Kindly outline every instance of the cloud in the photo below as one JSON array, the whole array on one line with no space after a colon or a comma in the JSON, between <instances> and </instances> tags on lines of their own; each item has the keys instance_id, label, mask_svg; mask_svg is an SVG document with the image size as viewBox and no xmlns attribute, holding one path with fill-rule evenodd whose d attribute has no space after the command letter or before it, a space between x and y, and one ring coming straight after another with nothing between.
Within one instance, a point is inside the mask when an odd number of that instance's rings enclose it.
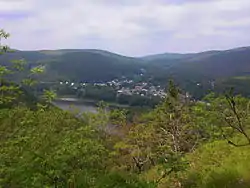
<instances>
[{"instance_id":1,"label":"cloud","mask_svg":"<svg viewBox=\"0 0 250 188\"><path fill-rule=\"evenodd\" d=\"M0 26L11 33L12 37L9 40L9 44L13 47L21 49L43 49L72 48L99 48L108 50L127 55L141 55L166 52L187 52L200 51L214 49L224 49L242 46L249 45L250 41L250 37L248 33L250 30L250 0L244 0L156 0L122 0L118 1L114 0L48 0L0 0Z\"/></svg>"}]
</instances>

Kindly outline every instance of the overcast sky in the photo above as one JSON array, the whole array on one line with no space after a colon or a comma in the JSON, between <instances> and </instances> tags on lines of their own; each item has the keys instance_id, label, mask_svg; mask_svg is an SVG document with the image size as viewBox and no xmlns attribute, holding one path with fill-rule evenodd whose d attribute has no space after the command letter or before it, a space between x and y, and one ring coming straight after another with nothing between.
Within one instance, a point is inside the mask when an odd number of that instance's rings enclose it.
<instances>
[{"instance_id":1,"label":"overcast sky","mask_svg":"<svg viewBox=\"0 0 250 188\"><path fill-rule=\"evenodd\" d=\"M250 46L250 0L0 0L0 26L11 34L8 44L13 48L25 50L42 49L81 48L94 48L107 50L125 55L136 56L140 56L150 54L168 52L196 52L214 49L227 49L244 46Z\"/></svg>"}]
</instances>

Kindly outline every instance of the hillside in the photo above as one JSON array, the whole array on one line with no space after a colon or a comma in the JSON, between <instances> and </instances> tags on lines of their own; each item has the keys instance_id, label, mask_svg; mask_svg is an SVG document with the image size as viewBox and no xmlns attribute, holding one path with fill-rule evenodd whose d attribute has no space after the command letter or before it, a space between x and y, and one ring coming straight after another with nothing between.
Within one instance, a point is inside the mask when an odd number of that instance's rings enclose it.
<instances>
[{"instance_id":1,"label":"hillside","mask_svg":"<svg viewBox=\"0 0 250 188\"><path fill-rule=\"evenodd\" d=\"M139 63L143 60L130 57L127 57L109 52L101 50L96 50L90 49L86 50L76 49L63 49L61 50L52 50L30 51L17 51L0 56L0 63L6 64L10 62L15 59L24 59L28 62L28 67L39 65L45 65L46 70L46 74L40 78L41 80L52 81L60 79L68 79L78 81L80 80L85 81L103 81L112 79L123 76L127 76L137 74L139 73L141 68L145 66Z\"/></svg>"},{"instance_id":2,"label":"hillside","mask_svg":"<svg viewBox=\"0 0 250 188\"><path fill-rule=\"evenodd\" d=\"M134 58L126 57L106 52L100 51L87 50L80 52L72 52L63 54L53 59L53 62L47 63L48 71L54 71L66 76L67 79L78 81L105 81L119 77L124 76L131 76L139 73L141 66L140 61Z\"/></svg>"},{"instance_id":3,"label":"hillside","mask_svg":"<svg viewBox=\"0 0 250 188\"><path fill-rule=\"evenodd\" d=\"M29 68L38 64L44 65L46 69L45 75L39 78L41 80L50 81L54 81L62 79L77 81L100 82L124 76L131 77L140 74L142 68L146 70L146 76L151 77L159 83L166 83L166 79L173 78L180 84L182 88L191 92L194 88L196 83L200 82L204 86L202 90L209 88L208 84L210 80L226 79L235 76L240 76L249 75L250 71L250 47L245 47L222 51L208 51L199 53L183 54L169 53L152 55L143 57L128 57L102 50L90 49L70 49L52 50L30 51L18 51L0 57L0 63L9 62L10 60L23 58L27 60Z\"/></svg>"},{"instance_id":4,"label":"hillside","mask_svg":"<svg viewBox=\"0 0 250 188\"><path fill-rule=\"evenodd\" d=\"M239 48L229 50L221 51L208 51L199 53L187 54L163 54L148 56L141 58L147 61L147 63L154 64L160 67L172 68L171 72L177 73L187 73L189 72L193 74L198 72L203 75L213 77L211 78L239 75L249 73L250 67L249 68L250 62L250 47L245 47Z\"/></svg>"},{"instance_id":5,"label":"hillside","mask_svg":"<svg viewBox=\"0 0 250 188\"><path fill-rule=\"evenodd\" d=\"M247 48L242 48L223 51L219 51L208 53L199 53L195 55L192 57L182 60L182 64L175 67L175 70L179 71L179 70L187 72L198 72L204 75L212 78L225 77L240 75L245 74L249 74L250 72L250 48L245 47Z\"/></svg>"},{"instance_id":6,"label":"hillside","mask_svg":"<svg viewBox=\"0 0 250 188\"><path fill-rule=\"evenodd\" d=\"M203 91L211 89L210 81L214 81L218 84L216 89L219 91L222 91L229 87L234 87L240 91L238 92L242 92L242 86L243 80L236 82L231 82L231 77L238 76L245 76L249 75L250 71L250 47L244 47L222 51L208 51L199 53L191 54L174 54L176 55L162 54L153 56L145 57L144 58L148 58L151 60L147 60L147 64L152 64L160 69L164 69L167 76L173 78L180 84L182 88L194 94L195 90ZM196 86L197 83L201 83L203 87L199 86ZM158 74L158 78L163 76ZM249 92L243 92L248 94Z\"/></svg>"}]
</instances>

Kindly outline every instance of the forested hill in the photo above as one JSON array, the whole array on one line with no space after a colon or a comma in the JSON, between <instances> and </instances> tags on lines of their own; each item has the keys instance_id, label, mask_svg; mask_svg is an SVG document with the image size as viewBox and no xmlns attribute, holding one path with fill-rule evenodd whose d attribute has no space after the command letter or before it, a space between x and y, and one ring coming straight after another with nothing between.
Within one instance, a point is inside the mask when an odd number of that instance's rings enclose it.
<instances>
[{"instance_id":1,"label":"forested hill","mask_svg":"<svg viewBox=\"0 0 250 188\"><path fill-rule=\"evenodd\" d=\"M142 69L146 70L146 76L154 78L160 82L164 82L171 77L175 79L178 83L185 88L190 88L190 85L200 82L207 83L212 80L218 80L225 79L236 76L248 76L250 73L250 47L243 47L234 49L222 51L210 51L198 53L184 54L169 53L142 57L128 57L102 50L88 49L87 50L77 49L48 50L34 51L17 51L6 55L0 56L0 62L8 62L13 59L18 59L23 58L29 62L29 66L34 66L38 64L45 65L46 71L45 75L40 78L42 80L46 80L53 81L61 79L67 79L77 81L105 81L124 76L129 77L140 74Z\"/></svg>"},{"instance_id":2,"label":"forested hill","mask_svg":"<svg viewBox=\"0 0 250 188\"><path fill-rule=\"evenodd\" d=\"M143 59L149 63L157 65L161 67L171 67L178 75L178 72L189 73L189 72L193 74L200 73L203 75L209 76L214 78L218 77L233 76L241 74L250 73L250 47L243 47L229 50L221 51L208 51L199 53L187 54L162 54L150 56L143 57Z\"/></svg>"},{"instance_id":3,"label":"forested hill","mask_svg":"<svg viewBox=\"0 0 250 188\"><path fill-rule=\"evenodd\" d=\"M79 81L79 80L88 81L108 81L108 80L123 76L131 76L139 73L141 68L144 67L139 59L122 56L108 52L97 50L86 50L79 52L73 52L65 53L53 59L53 62L48 64L49 69L67 77L72 80Z\"/></svg>"},{"instance_id":4,"label":"forested hill","mask_svg":"<svg viewBox=\"0 0 250 188\"><path fill-rule=\"evenodd\" d=\"M137 74L144 65L141 65L141 60L136 58L128 57L124 56L101 50L96 50L88 49L90 50L72 49L63 49L61 50L52 50L30 51L17 51L0 56L0 62L9 62L14 59L25 59L28 63L29 66L44 65L46 68L46 76L40 79L43 79L52 81L60 79L66 79L78 81L82 80L87 81L103 81L113 79L118 77Z\"/></svg>"},{"instance_id":5,"label":"forested hill","mask_svg":"<svg viewBox=\"0 0 250 188\"><path fill-rule=\"evenodd\" d=\"M215 51L200 53L188 58L184 59L180 62L184 63L179 65L175 67L177 73L180 69L181 70L185 72L193 72L191 73L199 72L206 76L208 76L214 78L232 76L240 75L245 74L249 74L250 72L250 47L246 47L244 48L240 48L231 50L221 51Z\"/></svg>"}]
</instances>

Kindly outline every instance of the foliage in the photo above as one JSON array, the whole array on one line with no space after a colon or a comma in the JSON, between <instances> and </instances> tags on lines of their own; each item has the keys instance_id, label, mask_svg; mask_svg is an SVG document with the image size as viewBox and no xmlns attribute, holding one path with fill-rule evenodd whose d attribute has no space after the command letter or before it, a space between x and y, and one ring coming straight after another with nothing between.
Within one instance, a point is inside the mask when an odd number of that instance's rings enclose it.
<instances>
[{"instance_id":1,"label":"foliage","mask_svg":"<svg viewBox=\"0 0 250 188\"><path fill-rule=\"evenodd\" d=\"M26 62L23 58L19 60L12 60L9 64L5 62L1 62L0 67L0 103L1 107L7 107L20 102L20 98L23 98L23 93L26 93L32 91L32 87L37 83L37 79L36 79L38 75L43 73L44 71L44 67L40 66L35 66L31 68L27 71L25 68ZM4 46L1 44L1 40L3 39L7 39L10 35L3 30L0 30L0 55L3 55L2 56L7 53L11 53L14 52L9 50L8 46ZM51 102L51 99L55 98L55 93L51 91L50 92L46 91L45 91L44 95L47 102ZM25 73L26 76L22 79L15 82L12 81L12 79L7 79L10 77L15 77L19 75L21 73Z\"/></svg>"},{"instance_id":2,"label":"foliage","mask_svg":"<svg viewBox=\"0 0 250 188\"><path fill-rule=\"evenodd\" d=\"M183 187L191 188L208 188L212 187L217 188L232 188L236 187L245 188L250 186L249 175L250 164L248 158L249 160L249 148L247 147L236 148L227 144L226 142L222 141L216 141L205 145L200 148L192 154L187 156L190 162L190 167L185 175L186 176L183 181ZM241 140L242 142L243 137L235 137L234 140Z\"/></svg>"},{"instance_id":3,"label":"foliage","mask_svg":"<svg viewBox=\"0 0 250 188\"><path fill-rule=\"evenodd\" d=\"M26 108L17 107L11 110L7 110L1 111L0 126L1 124L1 145L0 149L1 183L4 187L32 187L51 186L56 184L66 186L77 182L84 174L90 184L97 172L105 169L105 160L108 156L104 147L96 137L93 129L65 112L53 108L44 110L32 111Z\"/></svg>"},{"instance_id":4,"label":"foliage","mask_svg":"<svg viewBox=\"0 0 250 188\"><path fill-rule=\"evenodd\" d=\"M83 97L97 100L101 100L110 102L114 102L116 99L116 92L113 88L106 86L87 86L84 90L81 97Z\"/></svg>"}]
</instances>

